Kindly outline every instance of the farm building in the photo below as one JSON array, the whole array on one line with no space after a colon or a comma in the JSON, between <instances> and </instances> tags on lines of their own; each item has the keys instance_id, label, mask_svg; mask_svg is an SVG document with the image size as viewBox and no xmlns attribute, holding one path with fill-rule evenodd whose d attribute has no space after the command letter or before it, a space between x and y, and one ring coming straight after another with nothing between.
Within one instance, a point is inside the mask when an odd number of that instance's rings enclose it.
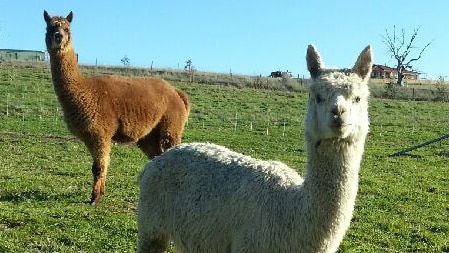
<instances>
[{"instance_id":1,"label":"farm building","mask_svg":"<svg viewBox=\"0 0 449 253\"><path fill-rule=\"evenodd\" d=\"M376 78L380 79L389 78L397 78L397 72L396 68L392 68L385 65L381 65L373 64L371 78ZM405 70L404 73L404 77L407 79L411 79L416 80L420 77L418 72Z\"/></svg>"},{"instance_id":2,"label":"farm building","mask_svg":"<svg viewBox=\"0 0 449 253\"><path fill-rule=\"evenodd\" d=\"M45 59L45 52L41 51L29 50L9 49L0 49L0 62L7 61L44 61Z\"/></svg>"}]
</instances>

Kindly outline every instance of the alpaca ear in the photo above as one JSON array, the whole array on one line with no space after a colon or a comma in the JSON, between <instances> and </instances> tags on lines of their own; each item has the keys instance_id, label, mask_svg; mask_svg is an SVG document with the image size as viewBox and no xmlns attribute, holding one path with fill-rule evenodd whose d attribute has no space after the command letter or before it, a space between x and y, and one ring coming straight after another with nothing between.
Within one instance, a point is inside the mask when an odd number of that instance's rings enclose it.
<instances>
[{"instance_id":1,"label":"alpaca ear","mask_svg":"<svg viewBox=\"0 0 449 253\"><path fill-rule=\"evenodd\" d=\"M323 67L323 66L320 55L313 44L310 44L308 47L306 57L307 66L308 70L310 73L312 78L317 78L320 74Z\"/></svg>"},{"instance_id":2,"label":"alpaca ear","mask_svg":"<svg viewBox=\"0 0 449 253\"><path fill-rule=\"evenodd\" d=\"M372 59L373 59L371 46L369 44L361 53L358 58L353 68L353 71L357 74L364 79L368 76L369 76L372 70Z\"/></svg>"},{"instance_id":3,"label":"alpaca ear","mask_svg":"<svg viewBox=\"0 0 449 253\"><path fill-rule=\"evenodd\" d=\"M73 13L71 10L70 12L66 18L70 23L72 22L73 18Z\"/></svg>"},{"instance_id":4,"label":"alpaca ear","mask_svg":"<svg viewBox=\"0 0 449 253\"><path fill-rule=\"evenodd\" d=\"M48 23L49 22L51 18L47 11L45 9L44 12L44 20Z\"/></svg>"}]
</instances>

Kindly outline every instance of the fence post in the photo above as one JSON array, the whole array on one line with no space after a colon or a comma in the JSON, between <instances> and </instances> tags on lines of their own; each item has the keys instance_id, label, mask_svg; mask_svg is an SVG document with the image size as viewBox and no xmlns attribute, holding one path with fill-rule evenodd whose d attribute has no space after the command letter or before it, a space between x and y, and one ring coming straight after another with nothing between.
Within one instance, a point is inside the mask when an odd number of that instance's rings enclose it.
<instances>
[{"instance_id":1,"label":"fence post","mask_svg":"<svg viewBox=\"0 0 449 253\"><path fill-rule=\"evenodd\" d=\"M9 95L11 94L7 93L6 106L6 115L8 118L9 114Z\"/></svg>"},{"instance_id":2,"label":"fence post","mask_svg":"<svg viewBox=\"0 0 449 253\"><path fill-rule=\"evenodd\" d=\"M237 111L235 114L234 130L235 132L237 129L237 119L238 121L237 115Z\"/></svg>"},{"instance_id":3,"label":"fence post","mask_svg":"<svg viewBox=\"0 0 449 253\"><path fill-rule=\"evenodd\" d=\"M284 119L283 125L283 129L282 136L285 136L286 124L285 120Z\"/></svg>"}]
</instances>

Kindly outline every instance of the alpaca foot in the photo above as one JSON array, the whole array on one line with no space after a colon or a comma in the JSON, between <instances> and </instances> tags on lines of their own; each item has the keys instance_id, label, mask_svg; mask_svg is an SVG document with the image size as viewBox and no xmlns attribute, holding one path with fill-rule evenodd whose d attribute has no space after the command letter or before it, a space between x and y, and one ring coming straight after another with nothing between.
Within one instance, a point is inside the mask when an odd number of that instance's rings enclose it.
<instances>
[{"instance_id":1,"label":"alpaca foot","mask_svg":"<svg viewBox=\"0 0 449 253\"><path fill-rule=\"evenodd\" d=\"M90 201L90 205L95 206L93 205L98 205L100 202L100 197L96 196L95 197L93 193Z\"/></svg>"},{"instance_id":2,"label":"alpaca foot","mask_svg":"<svg viewBox=\"0 0 449 253\"><path fill-rule=\"evenodd\" d=\"M100 199L104 194L104 188L103 188L99 190L95 190L95 188L92 192L92 194L90 202L91 205L98 205L100 203Z\"/></svg>"},{"instance_id":3,"label":"alpaca foot","mask_svg":"<svg viewBox=\"0 0 449 253\"><path fill-rule=\"evenodd\" d=\"M169 242L167 238L161 239L148 239L140 238L138 245L137 252L140 253L149 253L147 252L156 253L162 253L166 251L168 247Z\"/></svg>"},{"instance_id":4,"label":"alpaca foot","mask_svg":"<svg viewBox=\"0 0 449 253\"><path fill-rule=\"evenodd\" d=\"M93 205L99 204L100 200L100 199L105 193L105 178L99 177L94 177L94 182L92 190L91 201L90 199L90 204Z\"/></svg>"}]
</instances>

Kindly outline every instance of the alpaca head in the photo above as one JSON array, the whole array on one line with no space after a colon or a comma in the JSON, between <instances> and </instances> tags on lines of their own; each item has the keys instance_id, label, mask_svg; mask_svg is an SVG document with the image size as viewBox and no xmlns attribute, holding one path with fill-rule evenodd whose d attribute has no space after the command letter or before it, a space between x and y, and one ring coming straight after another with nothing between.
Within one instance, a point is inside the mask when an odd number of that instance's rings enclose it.
<instances>
[{"instance_id":1,"label":"alpaca head","mask_svg":"<svg viewBox=\"0 0 449 253\"><path fill-rule=\"evenodd\" d=\"M369 125L368 114L368 102L369 92L367 83L369 79L372 68L372 51L370 46L367 46L361 53L352 69L328 69L324 68L322 61L318 52L313 45L309 45L306 57L308 69L311 75L308 108L305 122L306 126L306 137L317 142L327 139L346 139L349 141L357 139L367 134Z\"/></svg>"},{"instance_id":2,"label":"alpaca head","mask_svg":"<svg viewBox=\"0 0 449 253\"><path fill-rule=\"evenodd\" d=\"M64 51L71 46L71 34L70 25L72 21L73 17L73 13L71 11L66 18L62 17L51 17L44 9L44 19L47 25L46 30L46 35L45 39L48 52L53 52Z\"/></svg>"}]
</instances>

